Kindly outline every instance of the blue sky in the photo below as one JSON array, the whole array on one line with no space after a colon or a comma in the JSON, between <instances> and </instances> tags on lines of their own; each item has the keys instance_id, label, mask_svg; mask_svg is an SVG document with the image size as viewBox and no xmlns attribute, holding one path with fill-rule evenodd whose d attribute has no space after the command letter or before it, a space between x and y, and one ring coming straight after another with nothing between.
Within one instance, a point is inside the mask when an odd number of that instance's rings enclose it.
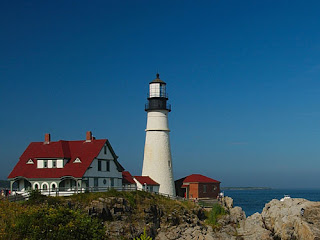
<instances>
[{"instance_id":1,"label":"blue sky","mask_svg":"<svg viewBox=\"0 0 320 240\"><path fill-rule=\"evenodd\" d=\"M146 116L144 110L149 84L158 70L162 79L166 81L172 110L169 116L174 173L175 179L194 173L200 173L221 181L223 186L257 186L301 188L319 188L320 176L320 98L320 32L319 1L189 1L2 1L0 9L0 127L0 179L5 179L29 143L33 141L43 141L45 133L51 133L52 140L84 140L86 131L91 130L96 138L108 138L124 167L135 175L141 174L145 136Z\"/></svg>"}]
</instances>

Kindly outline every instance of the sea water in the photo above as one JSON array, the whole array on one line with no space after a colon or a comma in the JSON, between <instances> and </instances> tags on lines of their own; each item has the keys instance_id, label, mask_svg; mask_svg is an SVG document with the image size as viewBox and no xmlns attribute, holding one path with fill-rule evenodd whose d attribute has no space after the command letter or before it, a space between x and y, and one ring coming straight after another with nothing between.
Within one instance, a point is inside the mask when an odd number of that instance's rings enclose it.
<instances>
[{"instance_id":1,"label":"sea water","mask_svg":"<svg viewBox=\"0 0 320 240\"><path fill-rule=\"evenodd\" d=\"M267 189L263 190L224 190L224 195L233 198L234 202L234 206L238 206L242 208L245 212L247 217L257 212L261 213L266 203L270 202L273 199L277 199L279 200L285 196L283 195L288 195L292 198L303 198L312 201L320 201L320 189Z\"/></svg>"}]
</instances>

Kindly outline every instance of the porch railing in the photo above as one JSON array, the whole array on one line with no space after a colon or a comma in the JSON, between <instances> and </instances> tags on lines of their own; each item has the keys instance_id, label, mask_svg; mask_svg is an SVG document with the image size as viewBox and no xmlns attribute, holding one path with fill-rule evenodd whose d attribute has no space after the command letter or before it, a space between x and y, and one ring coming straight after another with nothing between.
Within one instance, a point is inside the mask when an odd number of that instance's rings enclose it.
<instances>
[{"instance_id":1,"label":"porch railing","mask_svg":"<svg viewBox=\"0 0 320 240\"><path fill-rule=\"evenodd\" d=\"M66 188L59 187L61 188L51 189L38 189L38 192L39 190L41 194L48 196L70 196L74 194L90 192L106 192L113 189L119 191L135 191L137 190L145 191L144 189L139 189L135 186L124 186L120 187L96 187L78 188L74 187L72 188L64 187ZM11 201L15 201L28 200L30 195L30 190L22 191L16 190L18 189L13 189L10 196L7 198ZM148 190L146 192L150 192L154 194L164 196L169 198L172 199L183 201L187 200L186 199L178 196L174 196L167 194L165 194Z\"/></svg>"}]
</instances>

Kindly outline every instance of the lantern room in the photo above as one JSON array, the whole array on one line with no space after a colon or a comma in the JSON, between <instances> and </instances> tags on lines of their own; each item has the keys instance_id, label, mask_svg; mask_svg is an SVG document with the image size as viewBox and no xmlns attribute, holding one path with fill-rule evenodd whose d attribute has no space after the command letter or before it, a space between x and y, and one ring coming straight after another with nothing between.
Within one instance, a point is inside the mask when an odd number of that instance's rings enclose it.
<instances>
[{"instance_id":1,"label":"lantern room","mask_svg":"<svg viewBox=\"0 0 320 240\"><path fill-rule=\"evenodd\" d=\"M159 78L159 74L157 73L156 77L153 81L149 83L149 87L148 102L145 107L146 112L147 111L152 110L166 110L171 111L171 107L170 104L167 104L168 97L166 91L166 83Z\"/></svg>"},{"instance_id":2,"label":"lantern room","mask_svg":"<svg viewBox=\"0 0 320 240\"><path fill-rule=\"evenodd\" d=\"M157 74L155 79L151 82L150 81L149 88L149 98L158 97L160 97L167 98L166 91L166 83L159 78L159 74Z\"/></svg>"}]
</instances>

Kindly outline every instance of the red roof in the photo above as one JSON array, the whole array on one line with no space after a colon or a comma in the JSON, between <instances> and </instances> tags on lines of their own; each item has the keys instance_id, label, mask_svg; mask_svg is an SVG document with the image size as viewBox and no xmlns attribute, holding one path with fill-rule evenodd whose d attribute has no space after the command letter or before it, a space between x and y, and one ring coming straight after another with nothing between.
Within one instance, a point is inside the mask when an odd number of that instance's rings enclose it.
<instances>
[{"instance_id":1,"label":"red roof","mask_svg":"<svg viewBox=\"0 0 320 240\"><path fill-rule=\"evenodd\" d=\"M194 174L187 176L183 181L183 183L220 183L220 182L214 179L204 176L200 174Z\"/></svg>"},{"instance_id":2,"label":"red roof","mask_svg":"<svg viewBox=\"0 0 320 240\"><path fill-rule=\"evenodd\" d=\"M143 184L152 185L160 185L148 176L134 176L134 177L137 181L143 185Z\"/></svg>"},{"instance_id":3,"label":"red roof","mask_svg":"<svg viewBox=\"0 0 320 240\"><path fill-rule=\"evenodd\" d=\"M18 162L8 177L9 179L21 176L27 178L60 178L64 176L72 176L76 178L81 178L91 164L95 157L97 157L106 142L115 158L115 162L119 171L123 170L122 166L117 162L116 157L107 139L94 140L87 142L82 140L78 141L61 141L47 143L41 142L32 142L27 148L21 156ZM63 168L37 168L36 158L55 158L68 159L68 161ZM72 163L77 158L81 159L81 163ZM33 160L35 164L26 164L29 159Z\"/></svg>"},{"instance_id":4,"label":"red roof","mask_svg":"<svg viewBox=\"0 0 320 240\"><path fill-rule=\"evenodd\" d=\"M122 174L122 182L128 184L135 184L135 181L133 180L133 176L131 175L129 171L123 171Z\"/></svg>"}]
</instances>

